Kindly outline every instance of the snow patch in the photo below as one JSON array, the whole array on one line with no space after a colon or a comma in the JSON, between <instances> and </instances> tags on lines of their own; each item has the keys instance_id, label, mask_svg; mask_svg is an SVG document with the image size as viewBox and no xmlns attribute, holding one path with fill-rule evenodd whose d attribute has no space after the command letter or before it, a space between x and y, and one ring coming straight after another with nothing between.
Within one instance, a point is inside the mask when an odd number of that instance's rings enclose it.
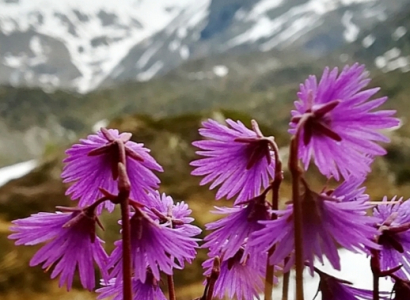
<instances>
[{"instance_id":1,"label":"snow patch","mask_svg":"<svg viewBox=\"0 0 410 300\"><path fill-rule=\"evenodd\" d=\"M187 35L187 29L183 27L182 27L178 29L177 32L177 37L181 39L184 39Z\"/></svg>"},{"instance_id":2,"label":"snow patch","mask_svg":"<svg viewBox=\"0 0 410 300\"><path fill-rule=\"evenodd\" d=\"M217 65L213 67L213 71L216 76L221 77L222 77L226 76L229 72L229 70L226 66L222 65Z\"/></svg>"},{"instance_id":3,"label":"snow patch","mask_svg":"<svg viewBox=\"0 0 410 300\"><path fill-rule=\"evenodd\" d=\"M163 43L157 43L157 44L147 49L139 59L136 64L136 67L141 69L146 66L152 56L161 48L162 44Z\"/></svg>"},{"instance_id":4,"label":"snow patch","mask_svg":"<svg viewBox=\"0 0 410 300\"><path fill-rule=\"evenodd\" d=\"M156 61L151 67L145 71L138 74L136 79L139 81L147 81L153 78L163 66L164 65L163 62L159 61Z\"/></svg>"},{"instance_id":5,"label":"snow patch","mask_svg":"<svg viewBox=\"0 0 410 300\"><path fill-rule=\"evenodd\" d=\"M185 60L189 58L190 52L188 46L184 45L180 48L180 51L179 52L182 59Z\"/></svg>"},{"instance_id":6,"label":"snow patch","mask_svg":"<svg viewBox=\"0 0 410 300\"><path fill-rule=\"evenodd\" d=\"M7 35L16 31L23 32L30 30L34 30L41 34L55 38L64 43L70 54L72 62L83 76L72 82L79 92L86 92L95 88L108 76L135 45L145 41L156 33L177 22L179 28L182 24L187 30L202 21L208 14L208 9L211 0L199 0L195 1L187 0L120 0L114 1L74 0L66 1L44 0L20 0L18 6L0 2L0 31ZM114 21L109 24L102 24L101 12L109 14ZM181 30L177 33L181 37L185 35L187 31ZM79 20L78 12L87 20ZM39 50L38 45L34 44L34 48ZM184 23L178 24L181 19Z\"/></svg>"},{"instance_id":7,"label":"snow patch","mask_svg":"<svg viewBox=\"0 0 410 300\"><path fill-rule=\"evenodd\" d=\"M393 48L385 52L384 57L388 60L394 59L398 57L401 53L401 50L396 47Z\"/></svg>"},{"instance_id":8,"label":"snow patch","mask_svg":"<svg viewBox=\"0 0 410 300\"><path fill-rule=\"evenodd\" d=\"M372 290L372 282L373 276L370 267L370 259L364 254L353 253L345 249L341 249L338 251L341 261L341 271L334 270L329 262L325 257L324 262L324 266L317 262L315 265L318 269L326 273L341 279L346 280L352 283L354 287L370 290ZM317 291L319 282L319 276L311 277L307 268L305 268L304 277L304 294L306 299L313 299ZM292 269L291 273L288 299L295 299L295 273ZM393 284L390 280L380 279L379 285L381 291L391 292ZM279 280L279 285L275 287L275 294L281 293L282 287L282 280Z\"/></svg>"},{"instance_id":9,"label":"snow patch","mask_svg":"<svg viewBox=\"0 0 410 300\"><path fill-rule=\"evenodd\" d=\"M409 72L410 70L410 56L400 56L401 54L401 50L395 47L385 52L383 56L378 56L375 60L375 66L380 69L384 72L388 72L399 69L403 72Z\"/></svg>"},{"instance_id":10,"label":"snow patch","mask_svg":"<svg viewBox=\"0 0 410 300\"><path fill-rule=\"evenodd\" d=\"M263 15L267 12L277 7L283 3L283 0L264 0L257 2L249 13L247 17L247 19L253 20L258 18Z\"/></svg>"},{"instance_id":11,"label":"snow patch","mask_svg":"<svg viewBox=\"0 0 410 300\"><path fill-rule=\"evenodd\" d=\"M175 51L181 46L181 45L180 41L176 40L174 40L169 44L168 48L169 50L174 52Z\"/></svg>"},{"instance_id":12,"label":"snow patch","mask_svg":"<svg viewBox=\"0 0 410 300\"><path fill-rule=\"evenodd\" d=\"M92 131L95 132L99 131L102 127L107 127L109 123L108 119L102 119L95 123L92 127Z\"/></svg>"},{"instance_id":13,"label":"snow patch","mask_svg":"<svg viewBox=\"0 0 410 300\"><path fill-rule=\"evenodd\" d=\"M29 161L23 162L12 165L6 167L0 168L0 186L2 186L11 180L19 178L27 174L35 168L38 164L36 160L31 160Z\"/></svg>"},{"instance_id":14,"label":"snow patch","mask_svg":"<svg viewBox=\"0 0 410 300\"><path fill-rule=\"evenodd\" d=\"M403 26L398 27L393 33L392 36L393 40L397 41L407 33L407 29Z\"/></svg>"},{"instance_id":15,"label":"snow patch","mask_svg":"<svg viewBox=\"0 0 410 300\"><path fill-rule=\"evenodd\" d=\"M347 11L343 14L342 19L342 23L345 27L345 31L343 33L345 40L350 43L355 41L356 40L359 33L359 27L352 22L353 14L352 12L348 11Z\"/></svg>"},{"instance_id":16,"label":"snow patch","mask_svg":"<svg viewBox=\"0 0 410 300\"><path fill-rule=\"evenodd\" d=\"M375 41L376 40L374 36L371 34L369 35L367 35L362 41L362 43L363 47L367 48L371 46Z\"/></svg>"}]
</instances>

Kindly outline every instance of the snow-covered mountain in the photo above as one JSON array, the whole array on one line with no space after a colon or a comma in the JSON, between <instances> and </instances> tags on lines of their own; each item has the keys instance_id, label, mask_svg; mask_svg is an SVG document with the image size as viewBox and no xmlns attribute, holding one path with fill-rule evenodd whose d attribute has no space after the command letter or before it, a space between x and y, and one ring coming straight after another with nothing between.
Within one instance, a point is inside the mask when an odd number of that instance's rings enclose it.
<instances>
[{"instance_id":1,"label":"snow-covered mountain","mask_svg":"<svg viewBox=\"0 0 410 300\"><path fill-rule=\"evenodd\" d=\"M239 53L249 51L267 51L274 48L283 49L298 47L308 55L320 56L345 44L355 41L360 32L394 17L399 12L410 5L410 0L118 0L114 1L108 0L0 0L0 84L39 86L46 88L62 87L86 92L102 85L107 85L122 81L134 80L145 81L171 70L187 60L223 53Z\"/></svg>"}]
</instances>

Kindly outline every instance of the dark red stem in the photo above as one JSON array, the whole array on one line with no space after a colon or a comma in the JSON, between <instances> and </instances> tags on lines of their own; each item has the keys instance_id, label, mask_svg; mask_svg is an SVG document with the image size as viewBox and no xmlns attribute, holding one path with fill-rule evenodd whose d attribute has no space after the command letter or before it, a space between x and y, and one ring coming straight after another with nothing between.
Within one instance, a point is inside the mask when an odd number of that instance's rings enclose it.
<instances>
[{"instance_id":1,"label":"dark red stem","mask_svg":"<svg viewBox=\"0 0 410 300\"><path fill-rule=\"evenodd\" d=\"M303 250L302 213L302 209L299 195L300 191L300 187L299 187L302 171L299 166L298 151L301 131L307 121L312 116L309 114L304 114L298 124L295 136L292 137L290 146L289 161L289 169L292 175L292 193L293 213L294 229L295 233L294 237L295 247L296 280L296 300L304 300L303 287L303 271L304 267Z\"/></svg>"},{"instance_id":2,"label":"dark red stem","mask_svg":"<svg viewBox=\"0 0 410 300\"><path fill-rule=\"evenodd\" d=\"M173 277L173 275L167 275L167 279L169 294L169 300L176 300L175 289Z\"/></svg>"},{"instance_id":3,"label":"dark red stem","mask_svg":"<svg viewBox=\"0 0 410 300\"><path fill-rule=\"evenodd\" d=\"M275 163L275 176L274 180L271 185L272 187L272 209L277 211L279 204L279 191L281 183L283 179L282 163L279 154L279 150L277 144L271 139L270 145L274 153ZM265 300L272 300L273 285L274 275L274 266L270 264L269 259L275 249L274 245L268 252L266 267L265 286L264 292L264 296ZM276 214L272 214L272 220L276 218Z\"/></svg>"},{"instance_id":4,"label":"dark red stem","mask_svg":"<svg viewBox=\"0 0 410 300\"><path fill-rule=\"evenodd\" d=\"M379 280L381 272L380 267L379 251L377 250L372 250L371 252L372 254L370 262L373 275L373 300L379 300Z\"/></svg>"}]
</instances>

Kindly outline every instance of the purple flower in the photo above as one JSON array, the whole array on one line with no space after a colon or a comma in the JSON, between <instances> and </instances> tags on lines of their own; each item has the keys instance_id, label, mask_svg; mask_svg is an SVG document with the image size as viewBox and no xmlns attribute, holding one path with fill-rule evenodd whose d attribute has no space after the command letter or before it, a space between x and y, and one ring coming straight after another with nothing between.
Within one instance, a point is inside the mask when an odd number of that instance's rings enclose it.
<instances>
[{"instance_id":1,"label":"purple flower","mask_svg":"<svg viewBox=\"0 0 410 300\"><path fill-rule=\"evenodd\" d=\"M147 272L147 274L145 282L141 282L140 280L133 278L132 279L133 300L166 300L166 298L161 290L158 285L158 281L154 278L150 272ZM95 291L98 293L100 293L96 299L102 299L112 297L111 300L123 300L123 283L118 281L117 283L115 279L111 279L109 284ZM105 285L104 283L101 284Z\"/></svg>"},{"instance_id":2,"label":"purple flower","mask_svg":"<svg viewBox=\"0 0 410 300\"><path fill-rule=\"evenodd\" d=\"M180 228L182 233L184 233L188 236L192 237L198 235L203 231L199 227L189 224L194 221L194 218L190 217L192 211L185 202L177 202L175 205L171 196L167 196L164 192L161 197L157 191L153 194L149 194L152 200L150 201L151 205L147 212L152 219L157 220L161 223L167 223L168 226L174 228Z\"/></svg>"},{"instance_id":3,"label":"purple flower","mask_svg":"<svg viewBox=\"0 0 410 300\"><path fill-rule=\"evenodd\" d=\"M305 192L301 195L303 239L303 257L308 263L312 272L315 255L323 264L323 255L327 257L335 269L340 269L340 260L337 249L339 245L353 252L359 251L368 253L368 248L378 249L380 247L373 241L379 233L374 225L378 222L378 218L366 216L366 210L371 208L363 194L350 191L347 197L341 193L349 187L357 185L358 179L350 179L357 183L346 183L332 192L322 194L318 194L306 188ZM293 253L294 247L294 236L293 205L289 205L285 210L273 212L278 214L277 220L261 221L266 227L254 233L254 238L251 243L262 251L266 251L276 244L276 249L270 258L271 264L281 264L285 258ZM289 269L293 263L293 255L284 270ZM359 192L364 190L360 188Z\"/></svg>"},{"instance_id":4,"label":"purple flower","mask_svg":"<svg viewBox=\"0 0 410 300\"><path fill-rule=\"evenodd\" d=\"M395 196L390 202L399 202L395 204L388 202L385 196L381 205L380 203L374 210L374 216L379 217L382 221L379 229L382 233L379 237L378 242L382 247L379 255L380 259L380 266L382 271L390 270L402 264L402 268L395 272L396 275L406 280L410 279L410 201L403 202L402 199L396 200Z\"/></svg>"},{"instance_id":5,"label":"purple flower","mask_svg":"<svg viewBox=\"0 0 410 300\"><path fill-rule=\"evenodd\" d=\"M311 76L301 85L298 95L299 100L295 102L296 110L292 111L291 127L290 132L295 135L297 126L301 126L299 146L299 156L307 169L312 157L320 172L328 177L332 176L339 181L339 172L345 179L351 175L364 175L370 171L369 163L371 159L367 156L383 155L387 152L374 142L389 142L388 138L376 131L391 128L399 124L399 120L392 117L396 111L388 110L372 111L387 101L387 96L368 101L380 88L364 89L370 81L367 77L364 66L357 63L351 66L345 66L339 76L337 67L330 71L326 68L319 83L315 76Z\"/></svg>"},{"instance_id":6,"label":"purple flower","mask_svg":"<svg viewBox=\"0 0 410 300\"><path fill-rule=\"evenodd\" d=\"M182 229L173 229L152 220L143 212L137 209L130 220L131 232L131 245L132 265L135 278L145 283L148 266L151 270L153 275L156 280L160 280L160 270L169 275L173 273L173 268L178 268L182 267L175 262L176 259L180 264L185 261L191 262L195 258L197 245L196 240L186 235ZM116 247L109 258L108 268L114 267L110 275L122 281L122 240L114 242Z\"/></svg>"},{"instance_id":7,"label":"purple flower","mask_svg":"<svg viewBox=\"0 0 410 300\"><path fill-rule=\"evenodd\" d=\"M233 257L248 240L252 233L263 228L263 225L258 222L262 220L269 220L270 216L267 204L265 200L265 195L263 195L252 199L243 205L242 205L231 208L223 207L224 208L215 207L217 210L213 213L222 214L227 214L227 216L219 220L206 225L206 230L215 230L204 238L206 242L202 247L210 248L210 256L214 256L222 252L225 259ZM246 244L245 248L247 253L248 251L252 252Z\"/></svg>"},{"instance_id":8,"label":"purple flower","mask_svg":"<svg viewBox=\"0 0 410 300\"><path fill-rule=\"evenodd\" d=\"M267 187L270 181L274 176L275 162L270 149L271 138L263 137L255 120L253 123L253 130L248 129L239 121L235 122L229 119L225 121L230 127L222 125L213 120L209 119L203 123L203 127L199 131L202 136L208 138L208 140L197 141L192 144L200 149L197 154L206 157L190 163L196 168L191 175L205 176L201 182L201 186L211 182L210 190L221 185L216 195L216 200L225 197L229 199L237 195L235 203L240 203L253 198L260 194L261 189Z\"/></svg>"},{"instance_id":9,"label":"purple flower","mask_svg":"<svg viewBox=\"0 0 410 300\"><path fill-rule=\"evenodd\" d=\"M74 182L72 186L67 190L66 194L71 196L72 199L80 199L79 206L85 206L90 205L103 195L98 188L103 188L113 194L118 194L118 164L119 160L118 141L124 142L126 158L126 169L131 185L131 189L130 198L142 203L148 204L150 199L147 193L155 191L158 187L160 181L151 170L162 171L162 167L149 155L149 150L141 144L130 141L131 133L123 133L119 134L118 130L112 129L98 131L97 134L90 135L85 139L81 139L79 144L76 144L66 151L68 157L64 159L65 166L61 175L65 183ZM114 204L107 200L104 206L111 211L114 207Z\"/></svg>"},{"instance_id":10,"label":"purple flower","mask_svg":"<svg viewBox=\"0 0 410 300\"><path fill-rule=\"evenodd\" d=\"M67 291L71 288L75 271L77 268L78 270L83 287L89 290L93 290L95 283L95 278L93 261L95 261L100 270L104 271L108 258L102 246L103 241L95 236L95 219L84 211L76 211L71 213L42 213L34 214L27 218L13 221L14 226L10 227L11 231L15 232L8 237L16 240L15 245L35 245L44 242L49 242L39 250L30 261L30 266L35 266L43 263L43 269L49 270L54 264L54 269L51 275L52 279L60 275L59 286L67 285ZM103 272L103 277L108 278L107 274Z\"/></svg>"},{"instance_id":11,"label":"purple flower","mask_svg":"<svg viewBox=\"0 0 410 300\"><path fill-rule=\"evenodd\" d=\"M263 290L263 278L265 274L266 264L266 255L250 256L243 258L244 251L241 248L233 257L223 260L221 263L219 276L215 283L214 294L213 296L223 299L226 294L229 299L247 300L250 299L260 299L259 295ZM212 257L204 262L202 266L206 269L204 275L208 276L211 274L213 265L214 258Z\"/></svg>"},{"instance_id":12,"label":"purple flower","mask_svg":"<svg viewBox=\"0 0 410 300\"><path fill-rule=\"evenodd\" d=\"M315 268L316 273L320 276L320 280L319 284L318 291L320 291L322 296L322 300L363 300L361 299L372 300L373 298L373 292L368 290L360 289L353 287L351 283L347 281L339 279L323 272ZM383 297L380 299L384 299ZM381 294L384 295L384 293Z\"/></svg>"}]
</instances>

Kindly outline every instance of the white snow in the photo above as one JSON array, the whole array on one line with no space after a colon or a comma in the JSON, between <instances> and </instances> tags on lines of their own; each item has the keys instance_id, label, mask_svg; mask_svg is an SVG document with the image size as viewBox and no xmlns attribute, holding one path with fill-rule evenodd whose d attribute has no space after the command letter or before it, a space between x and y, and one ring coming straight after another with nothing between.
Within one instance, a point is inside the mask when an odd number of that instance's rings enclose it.
<instances>
[{"instance_id":1,"label":"white snow","mask_svg":"<svg viewBox=\"0 0 410 300\"><path fill-rule=\"evenodd\" d=\"M342 19L342 23L345 27L345 31L343 33L345 40L350 43L356 40L360 30L359 31L359 27L352 22L353 14L352 12L348 11L346 11L343 15Z\"/></svg>"},{"instance_id":2,"label":"white snow","mask_svg":"<svg viewBox=\"0 0 410 300\"><path fill-rule=\"evenodd\" d=\"M410 56L400 56L401 54L401 50L395 47L383 53L383 56L378 56L375 60L375 66L380 69L384 72L388 72L399 69L403 72L409 72L410 70Z\"/></svg>"},{"instance_id":3,"label":"white snow","mask_svg":"<svg viewBox=\"0 0 410 300\"><path fill-rule=\"evenodd\" d=\"M257 2L249 13L247 17L247 19L256 19L260 16L276 7L280 6L281 3L282 5L283 0L263 0Z\"/></svg>"},{"instance_id":4,"label":"white snow","mask_svg":"<svg viewBox=\"0 0 410 300\"><path fill-rule=\"evenodd\" d=\"M252 43L263 38L271 38L261 46L261 51L266 51L284 42L289 43L293 42L304 34L322 24L321 16L342 6L350 5L355 3L368 2L372 2L375 0L346 0L342 1L326 0L311 0L305 3L294 6L276 18L271 19L267 13L272 10L280 6L284 0L264 0L259 2L252 8L246 17L243 11L239 10L235 15L235 19L248 21L252 23L251 27L246 31L233 38L227 42L227 49L245 43ZM346 39L354 41L357 37L358 31L358 27L351 22L352 14L350 13L344 16L345 34Z\"/></svg>"},{"instance_id":5,"label":"white snow","mask_svg":"<svg viewBox=\"0 0 410 300\"><path fill-rule=\"evenodd\" d=\"M109 122L108 119L102 119L95 123L92 127L92 131L95 132L99 131L102 127L104 127L108 126Z\"/></svg>"},{"instance_id":6,"label":"white snow","mask_svg":"<svg viewBox=\"0 0 410 300\"><path fill-rule=\"evenodd\" d=\"M386 52L385 51L384 57L388 60L394 59L398 57L401 53L401 50L396 47L395 47L391 49Z\"/></svg>"},{"instance_id":7,"label":"white snow","mask_svg":"<svg viewBox=\"0 0 410 300\"><path fill-rule=\"evenodd\" d=\"M363 47L367 48L371 46L375 41L375 37L371 34L369 35L367 35L362 41L362 43Z\"/></svg>"},{"instance_id":8,"label":"white snow","mask_svg":"<svg viewBox=\"0 0 410 300\"><path fill-rule=\"evenodd\" d=\"M217 65L213 67L213 71L216 76L221 77L222 77L226 76L229 72L229 70L226 66L222 65Z\"/></svg>"},{"instance_id":9,"label":"white snow","mask_svg":"<svg viewBox=\"0 0 410 300\"><path fill-rule=\"evenodd\" d=\"M136 67L141 68L145 67L151 57L160 49L163 44L164 43L158 43L147 49L139 59L136 64Z\"/></svg>"},{"instance_id":10,"label":"white snow","mask_svg":"<svg viewBox=\"0 0 410 300\"><path fill-rule=\"evenodd\" d=\"M356 287L371 290L372 288L372 274L370 268L370 259L363 254L356 254L340 248L339 253L341 260L341 271L334 271L328 260L325 259L325 265L323 266L319 263L315 265L318 269L338 278L349 281ZM305 299L313 299L318 289L319 277L317 276L311 277L307 269L304 273L304 289ZM295 280L294 273L292 270L291 275L289 289L289 299L295 299ZM390 292L393 285L390 280L380 279L380 290ZM280 284L273 291L276 299L278 295L281 295L282 286L281 285L282 280L279 278ZM319 300L322 298L318 296L315 300Z\"/></svg>"},{"instance_id":11,"label":"white snow","mask_svg":"<svg viewBox=\"0 0 410 300\"><path fill-rule=\"evenodd\" d=\"M184 45L180 48L179 54L180 53L181 58L185 60L189 58L190 52L188 46Z\"/></svg>"},{"instance_id":12,"label":"white snow","mask_svg":"<svg viewBox=\"0 0 410 300\"><path fill-rule=\"evenodd\" d=\"M171 51L176 51L181 45L180 41L176 40L174 40L169 44L168 49Z\"/></svg>"},{"instance_id":13,"label":"white snow","mask_svg":"<svg viewBox=\"0 0 410 300\"><path fill-rule=\"evenodd\" d=\"M407 29L403 26L401 26L397 28L396 29L393 33L392 36L393 40L397 41L407 33Z\"/></svg>"},{"instance_id":14,"label":"white snow","mask_svg":"<svg viewBox=\"0 0 410 300\"><path fill-rule=\"evenodd\" d=\"M74 83L80 92L85 92L94 88L110 74L132 47L150 37L158 31L169 27L174 23L184 22L185 30L178 31L178 35L181 39L188 29L194 26L204 19L208 13L210 0L199 0L195 1L187 0L119 0L115 1L107 0L98 1L90 0L72 0L68 1L40 0L35 1L29 0L20 0L18 5L10 3L0 2L0 31L6 34L10 34L15 31L26 31L32 28L41 34L47 35L57 39L64 43L70 53L72 62L83 75ZM113 23L103 26L102 21L98 15L101 13L112 14ZM78 11L86 17L88 21L80 21L74 11ZM98 38L103 41L97 46L92 46L90 42ZM36 15L41 16L44 21L40 24ZM77 50L82 47L82 52ZM175 26L180 27L177 23ZM137 21L140 25L136 25Z\"/></svg>"},{"instance_id":15,"label":"white snow","mask_svg":"<svg viewBox=\"0 0 410 300\"><path fill-rule=\"evenodd\" d=\"M12 165L6 167L0 168L0 186L4 185L4 184L13 179L15 179L21 177L25 175L34 169L37 165L37 161L35 160L31 160L29 161L23 162Z\"/></svg>"},{"instance_id":16,"label":"white snow","mask_svg":"<svg viewBox=\"0 0 410 300\"><path fill-rule=\"evenodd\" d=\"M145 71L138 74L136 79L139 81L147 81L154 77L163 66L164 65L163 62L159 61L156 61L150 68Z\"/></svg>"},{"instance_id":17,"label":"white snow","mask_svg":"<svg viewBox=\"0 0 410 300\"><path fill-rule=\"evenodd\" d=\"M187 35L187 29L183 27L182 27L178 29L177 32L177 37L181 39L184 39Z\"/></svg>"}]
</instances>

